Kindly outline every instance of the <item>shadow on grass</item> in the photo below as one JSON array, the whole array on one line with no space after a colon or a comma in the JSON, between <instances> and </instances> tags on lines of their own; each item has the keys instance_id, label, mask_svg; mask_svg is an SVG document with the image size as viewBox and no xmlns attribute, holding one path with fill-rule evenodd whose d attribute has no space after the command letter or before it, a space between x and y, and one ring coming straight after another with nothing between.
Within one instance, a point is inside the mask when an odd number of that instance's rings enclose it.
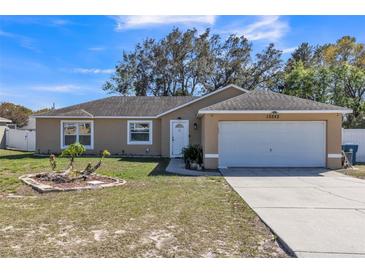
<instances>
[{"instance_id":1,"label":"shadow on grass","mask_svg":"<svg viewBox=\"0 0 365 274\"><path fill-rule=\"evenodd\" d=\"M169 158L155 158L135 157L123 157L118 160L118 161L122 161L140 163L157 163L157 164L153 170L147 175L150 176L168 176L172 174L170 174L166 172L166 167L168 166L169 162Z\"/></svg>"},{"instance_id":2,"label":"shadow on grass","mask_svg":"<svg viewBox=\"0 0 365 274\"><path fill-rule=\"evenodd\" d=\"M27 159L25 158L33 159L41 159L46 157L42 157L33 155L33 153L23 153L21 154L16 154L2 155L0 156L0 160L2 159L7 160Z\"/></svg>"},{"instance_id":3,"label":"shadow on grass","mask_svg":"<svg viewBox=\"0 0 365 274\"><path fill-rule=\"evenodd\" d=\"M169 163L169 159L167 158L161 158L158 163L156 167L147 175L150 176L171 176L171 174L166 172L166 169Z\"/></svg>"}]
</instances>

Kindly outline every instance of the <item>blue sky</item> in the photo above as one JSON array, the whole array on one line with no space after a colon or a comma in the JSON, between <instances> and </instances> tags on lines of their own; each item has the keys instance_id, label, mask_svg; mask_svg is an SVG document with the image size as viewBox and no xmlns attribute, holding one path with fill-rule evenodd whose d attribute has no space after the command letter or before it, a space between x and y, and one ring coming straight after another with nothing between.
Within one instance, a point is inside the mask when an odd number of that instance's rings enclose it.
<instances>
[{"instance_id":1,"label":"blue sky","mask_svg":"<svg viewBox=\"0 0 365 274\"><path fill-rule=\"evenodd\" d=\"M184 29L194 27L201 31L208 27L212 29L212 33L219 33L223 36L233 33L246 35L253 43L254 51L261 51L269 42L274 42L277 48L284 51L284 58L290 57L290 52L300 43L306 41L312 44L321 44L335 41L344 35L355 36L359 42L365 43L365 16L0 16L0 102L8 101L24 105L34 110L51 106L54 102L57 108L107 96L106 92L101 89L102 85L110 76L123 51L132 49L135 44L147 37L159 38L164 36L175 26Z\"/></svg>"}]
</instances>

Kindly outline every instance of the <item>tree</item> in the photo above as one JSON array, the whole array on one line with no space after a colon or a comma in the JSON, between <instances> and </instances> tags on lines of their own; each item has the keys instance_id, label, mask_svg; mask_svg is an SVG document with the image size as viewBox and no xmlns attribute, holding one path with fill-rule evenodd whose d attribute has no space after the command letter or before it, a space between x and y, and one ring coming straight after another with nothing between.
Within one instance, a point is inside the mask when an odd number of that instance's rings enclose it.
<instances>
[{"instance_id":1,"label":"tree","mask_svg":"<svg viewBox=\"0 0 365 274\"><path fill-rule=\"evenodd\" d=\"M111 79L104 84L103 88L107 91L124 95L144 95L165 96L194 95L213 91L229 84L235 84L247 89L262 88L275 88L280 77L281 63L281 51L275 49L272 43L262 52L253 57L251 43L243 36L231 35L225 39L216 34L211 36L209 28L199 36L196 29L189 29L184 32L175 27L171 32L160 40L146 39L141 43L137 44L134 50L128 53L124 51L122 59L118 64L115 72Z\"/></svg>"},{"instance_id":2,"label":"tree","mask_svg":"<svg viewBox=\"0 0 365 274\"><path fill-rule=\"evenodd\" d=\"M103 88L110 92L125 95L183 96L188 95L198 95L213 91L230 84L235 84L248 90L261 89L266 89L321 102L335 104L353 109L353 114L348 116L345 126L360 126L364 123L365 109L364 103L365 91L365 44L357 42L354 37L345 36L332 43L321 45L312 45L306 42L300 44L283 66L280 50L275 49L274 44L269 44L263 51L253 55L252 44L246 37L234 35L223 37L217 34L211 34L209 29L199 35L195 28L184 31L174 28L171 32L160 40L146 39L140 43L131 52L123 52L122 60L117 64L115 73L110 80L106 82Z\"/></svg>"},{"instance_id":3,"label":"tree","mask_svg":"<svg viewBox=\"0 0 365 274\"><path fill-rule=\"evenodd\" d=\"M40 109L35 111L34 110L32 114L40 114L48 112L54 109L52 108L44 108Z\"/></svg>"},{"instance_id":4,"label":"tree","mask_svg":"<svg viewBox=\"0 0 365 274\"><path fill-rule=\"evenodd\" d=\"M365 69L365 44L356 42L356 37L344 36L338 40L333 44L326 44L320 47L319 50L321 52L321 56L325 65L340 65L347 64L352 65L359 68Z\"/></svg>"},{"instance_id":5,"label":"tree","mask_svg":"<svg viewBox=\"0 0 365 274\"><path fill-rule=\"evenodd\" d=\"M355 127L364 126L365 108L364 98L365 94L365 45L361 43L357 43L355 37L344 36L335 43L316 46L311 46L307 43L303 43L292 55L288 60L285 67L284 78L284 88L282 92L288 94L325 103L331 103L353 109L353 114L348 115L344 126L349 127Z\"/></svg>"},{"instance_id":6,"label":"tree","mask_svg":"<svg viewBox=\"0 0 365 274\"><path fill-rule=\"evenodd\" d=\"M28 117L32 114L32 110L29 109L23 106L14 104L9 102L4 102L0 104L0 117L6 118L10 120L14 123L19 127L25 126L28 122Z\"/></svg>"},{"instance_id":7,"label":"tree","mask_svg":"<svg viewBox=\"0 0 365 274\"><path fill-rule=\"evenodd\" d=\"M207 69L201 78L201 82L205 90L209 91L213 91L229 84L236 84L238 85L243 84L248 80L249 70L250 70L252 45L245 37L238 37L234 35L230 35L223 43L219 35L213 35L209 40L206 55L206 63Z\"/></svg>"},{"instance_id":8,"label":"tree","mask_svg":"<svg viewBox=\"0 0 365 274\"><path fill-rule=\"evenodd\" d=\"M243 83L241 86L250 90L257 88L274 90L279 84L281 77L282 62L281 57L282 52L274 48L274 44L271 43L263 52L256 55L256 62L252 65L248 75L250 76L247 87Z\"/></svg>"},{"instance_id":9,"label":"tree","mask_svg":"<svg viewBox=\"0 0 365 274\"><path fill-rule=\"evenodd\" d=\"M352 109L353 113L347 116L349 117L344 124L344 126L349 127L365 127L365 122L364 120L365 116L365 70L355 66L346 63L344 64L333 68L334 74L334 87L333 102L336 104L348 107Z\"/></svg>"},{"instance_id":10,"label":"tree","mask_svg":"<svg viewBox=\"0 0 365 274\"><path fill-rule=\"evenodd\" d=\"M292 64L291 63L292 69L285 74L285 83L283 93L303 98L321 102L326 103L331 103L331 91L332 79L333 75L331 70L325 67L306 67L301 60Z\"/></svg>"},{"instance_id":11,"label":"tree","mask_svg":"<svg viewBox=\"0 0 365 274\"><path fill-rule=\"evenodd\" d=\"M333 44L327 44L321 47L321 52L324 66L329 66L332 70L334 75L333 80L333 93L334 103L353 109L353 113L349 115L345 125L350 127L365 126L364 118L365 116L365 104L364 100L365 92L365 44L361 43L357 43L355 37L345 36L338 40Z\"/></svg>"},{"instance_id":12,"label":"tree","mask_svg":"<svg viewBox=\"0 0 365 274\"><path fill-rule=\"evenodd\" d=\"M306 42L301 44L294 51L291 56L288 60L285 67L285 71L291 73L289 72L296 67L294 66L300 62L304 68L307 68L313 65L314 65L315 57L315 51L316 53L315 47Z\"/></svg>"}]
</instances>

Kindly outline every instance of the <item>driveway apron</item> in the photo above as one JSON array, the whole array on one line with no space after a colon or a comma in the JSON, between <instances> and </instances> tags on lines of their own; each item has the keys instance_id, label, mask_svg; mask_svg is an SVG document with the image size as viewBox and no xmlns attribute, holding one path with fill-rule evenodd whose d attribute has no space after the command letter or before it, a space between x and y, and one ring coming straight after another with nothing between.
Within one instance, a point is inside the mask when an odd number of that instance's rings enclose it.
<instances>
[{"instance_id":1,"label":"driveway apron","mask_svg":"<svg viewBox=\"0 0 365 274\"><path fill-rule=\"evenodd\" d=\"M297 257L365 257L365 180L350 177L337 172L324 169L310 168L229 168L220 170L226 180L231 186L248 204Z\"/></svg>"}]
</instances>

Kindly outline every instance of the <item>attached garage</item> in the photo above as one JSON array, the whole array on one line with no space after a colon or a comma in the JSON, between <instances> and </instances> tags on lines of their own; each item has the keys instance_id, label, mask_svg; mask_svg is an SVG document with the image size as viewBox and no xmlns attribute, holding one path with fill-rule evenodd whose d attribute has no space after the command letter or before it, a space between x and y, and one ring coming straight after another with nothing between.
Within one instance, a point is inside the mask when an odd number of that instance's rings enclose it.
<instances>
[{"instance_id":1,"label":"attached garage","mask_svg":"<svg viewBox=\"0 0 365 274\"><path fill-rule=\"evenodd\" d=\"M350 109L322 103L270 91L248 91L243 94L200 110L198 114L202 120L202 143L205 168L210 169L232 167L325 167L333 169L341 168L342 164L341 143L341 131L343 114L351 113Z\"/></svg>"},{"instance_id":2,"label":"attached garage","mask_svg":"<svg viewBox=\"0 0 365 274\"><path fill-rule=\"evenodd\" d=\"M220 167L326 167L326 121L224 121L219 123L218 150Z\"/></svg>"}]
</instances>

